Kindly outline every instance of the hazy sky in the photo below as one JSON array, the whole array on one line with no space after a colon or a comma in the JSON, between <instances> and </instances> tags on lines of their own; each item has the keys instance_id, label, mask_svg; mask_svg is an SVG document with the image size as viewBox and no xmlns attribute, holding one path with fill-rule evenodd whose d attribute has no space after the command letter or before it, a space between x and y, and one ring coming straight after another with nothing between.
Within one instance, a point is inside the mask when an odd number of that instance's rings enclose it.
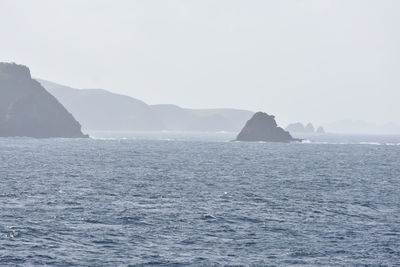
<instances>
[{"instance_id":1,"label":"hazy sky","mask_svg":"<svg viewBox=\"0 0 400 267\"><path fill-rule=\"evenodd\" d=\"M358 119L374 122L400 122L400 1L396 0L331 0L300 1L202 0L140 0L136 1L66 0L0 0L0 61L11 61L29 66L33 76L78 88L101 88L139 98L150 104L171 103L194 108L227 107L266 111L277 116L279 122L283 123L298 121L322 123L343 119Z\"/></svg>"}]
</instances>

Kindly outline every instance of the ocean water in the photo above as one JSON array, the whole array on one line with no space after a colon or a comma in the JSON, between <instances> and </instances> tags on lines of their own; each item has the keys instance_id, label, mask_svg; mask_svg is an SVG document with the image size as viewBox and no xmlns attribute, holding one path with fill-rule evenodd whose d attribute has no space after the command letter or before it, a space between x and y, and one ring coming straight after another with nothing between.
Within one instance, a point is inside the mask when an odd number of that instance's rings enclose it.
<instances>
[{"instance_id":1,"label":"ocean water","mask_svg":"<svg viewBox=\"0 0 400 267\"><path fill-rule=\"evenodd\" d=\"M397 265L400 260L400 137L370 137L355 143L355 137L328 137L334 141L321 140L287 144L227 142L233 137L225 133L198 136L187 136L180 134L135 136L120 134L115 138L105 135L88 140L9 138L0 138L0 266L50 265L55 266L130 266L141 265L181 266L233 265L271 266L293 265L306 266Z\"/></svg>"}]
</instances>

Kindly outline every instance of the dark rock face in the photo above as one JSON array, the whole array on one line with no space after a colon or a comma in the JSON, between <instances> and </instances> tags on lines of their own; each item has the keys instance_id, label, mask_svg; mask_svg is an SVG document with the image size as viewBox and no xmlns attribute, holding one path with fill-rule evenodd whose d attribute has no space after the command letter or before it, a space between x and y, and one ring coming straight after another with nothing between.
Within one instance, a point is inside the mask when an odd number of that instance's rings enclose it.
<instances>
[{"instance_id":1,"label":"dark rock face","mask_svg":"<svg viewBox=\"0 0 400 267\"><path fill-rule=\"evenodd\" d=\"M25 66L19 65L12 63L0 63L0 136L4 137L13 136L20 136L40 138L56 137L75 138L81 138L88 137L81 132L81 126L65 108L49 93L36 81L31 78L29 69Z\"/></svg>"},{"instance_id":2,"label":"dark rock face","mask_svg":"<svg viewBox=\"0 0 400 267\"><path fill-rule=\"evenodd\" d=\"M275 117L262 112L256 112L253 116L246 124L237 137L236 141L255 141L278 142L283 142L298 141L298 139L294 139L289 133L278 126L275 120Z\"/></svg>"}]
</instances>

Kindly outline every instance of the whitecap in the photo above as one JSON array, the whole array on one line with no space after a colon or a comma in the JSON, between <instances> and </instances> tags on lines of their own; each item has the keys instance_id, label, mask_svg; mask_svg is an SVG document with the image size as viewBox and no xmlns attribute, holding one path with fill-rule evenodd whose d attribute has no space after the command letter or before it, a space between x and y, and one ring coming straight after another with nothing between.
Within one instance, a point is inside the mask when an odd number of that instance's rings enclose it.
<instances>
[{"instance_id":1,"label":"whitecap","mask_svg":"<svg viewBox=\"0 0 400 267\"><path fill-rule=\"evenodd\" d=\"M385 145L390 146L395 146L400 144L392 143L385 143Z\"/></svg>"},{"instance_id":2,"label":"whitecap","mask_svg":"<svg viewBox=\"0 0 400 267\"><path fill-rule=\"evenodd\" d=\"M383 145L381 143L375 142L361 142L358 144L367 145Z\"/></svg>"},{"instance_id":3,"label":"whitecap","mask_svg":"<svg viewBox=\"0 0 400 267\"><path fill-rule=\"evenodd\" d=\"M119 139L117 138L113 138L99 137L91 136L92 139L97 140L111 140L114 141Z\"/></svg>"}]
</instances>

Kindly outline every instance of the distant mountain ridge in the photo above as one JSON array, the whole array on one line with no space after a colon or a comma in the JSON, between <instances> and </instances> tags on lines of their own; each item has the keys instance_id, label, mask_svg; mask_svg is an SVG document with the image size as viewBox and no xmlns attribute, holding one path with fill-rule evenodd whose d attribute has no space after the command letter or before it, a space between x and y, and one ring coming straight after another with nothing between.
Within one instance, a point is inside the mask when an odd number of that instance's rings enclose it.
<instances>
[{"instance_id":1,"label":"distant mountain ridge","mask_svg":"<svg viewBox=\"0 0 400 267\"><path fill-rule=\"evenodd\" d=\"M128 96L117 94L101 89L77 89L40 79L36 79L73 114L76 119L82 124L83 128L88 130L111 131L160 131L164 130L175 131L187 131L210 132L224 131L231 132L238 132L246 122L254 113L252 111L233 109L187 109L174 105L167 104L155 105L149 105L142 101Z\"/></svg>"}]
</instances>

